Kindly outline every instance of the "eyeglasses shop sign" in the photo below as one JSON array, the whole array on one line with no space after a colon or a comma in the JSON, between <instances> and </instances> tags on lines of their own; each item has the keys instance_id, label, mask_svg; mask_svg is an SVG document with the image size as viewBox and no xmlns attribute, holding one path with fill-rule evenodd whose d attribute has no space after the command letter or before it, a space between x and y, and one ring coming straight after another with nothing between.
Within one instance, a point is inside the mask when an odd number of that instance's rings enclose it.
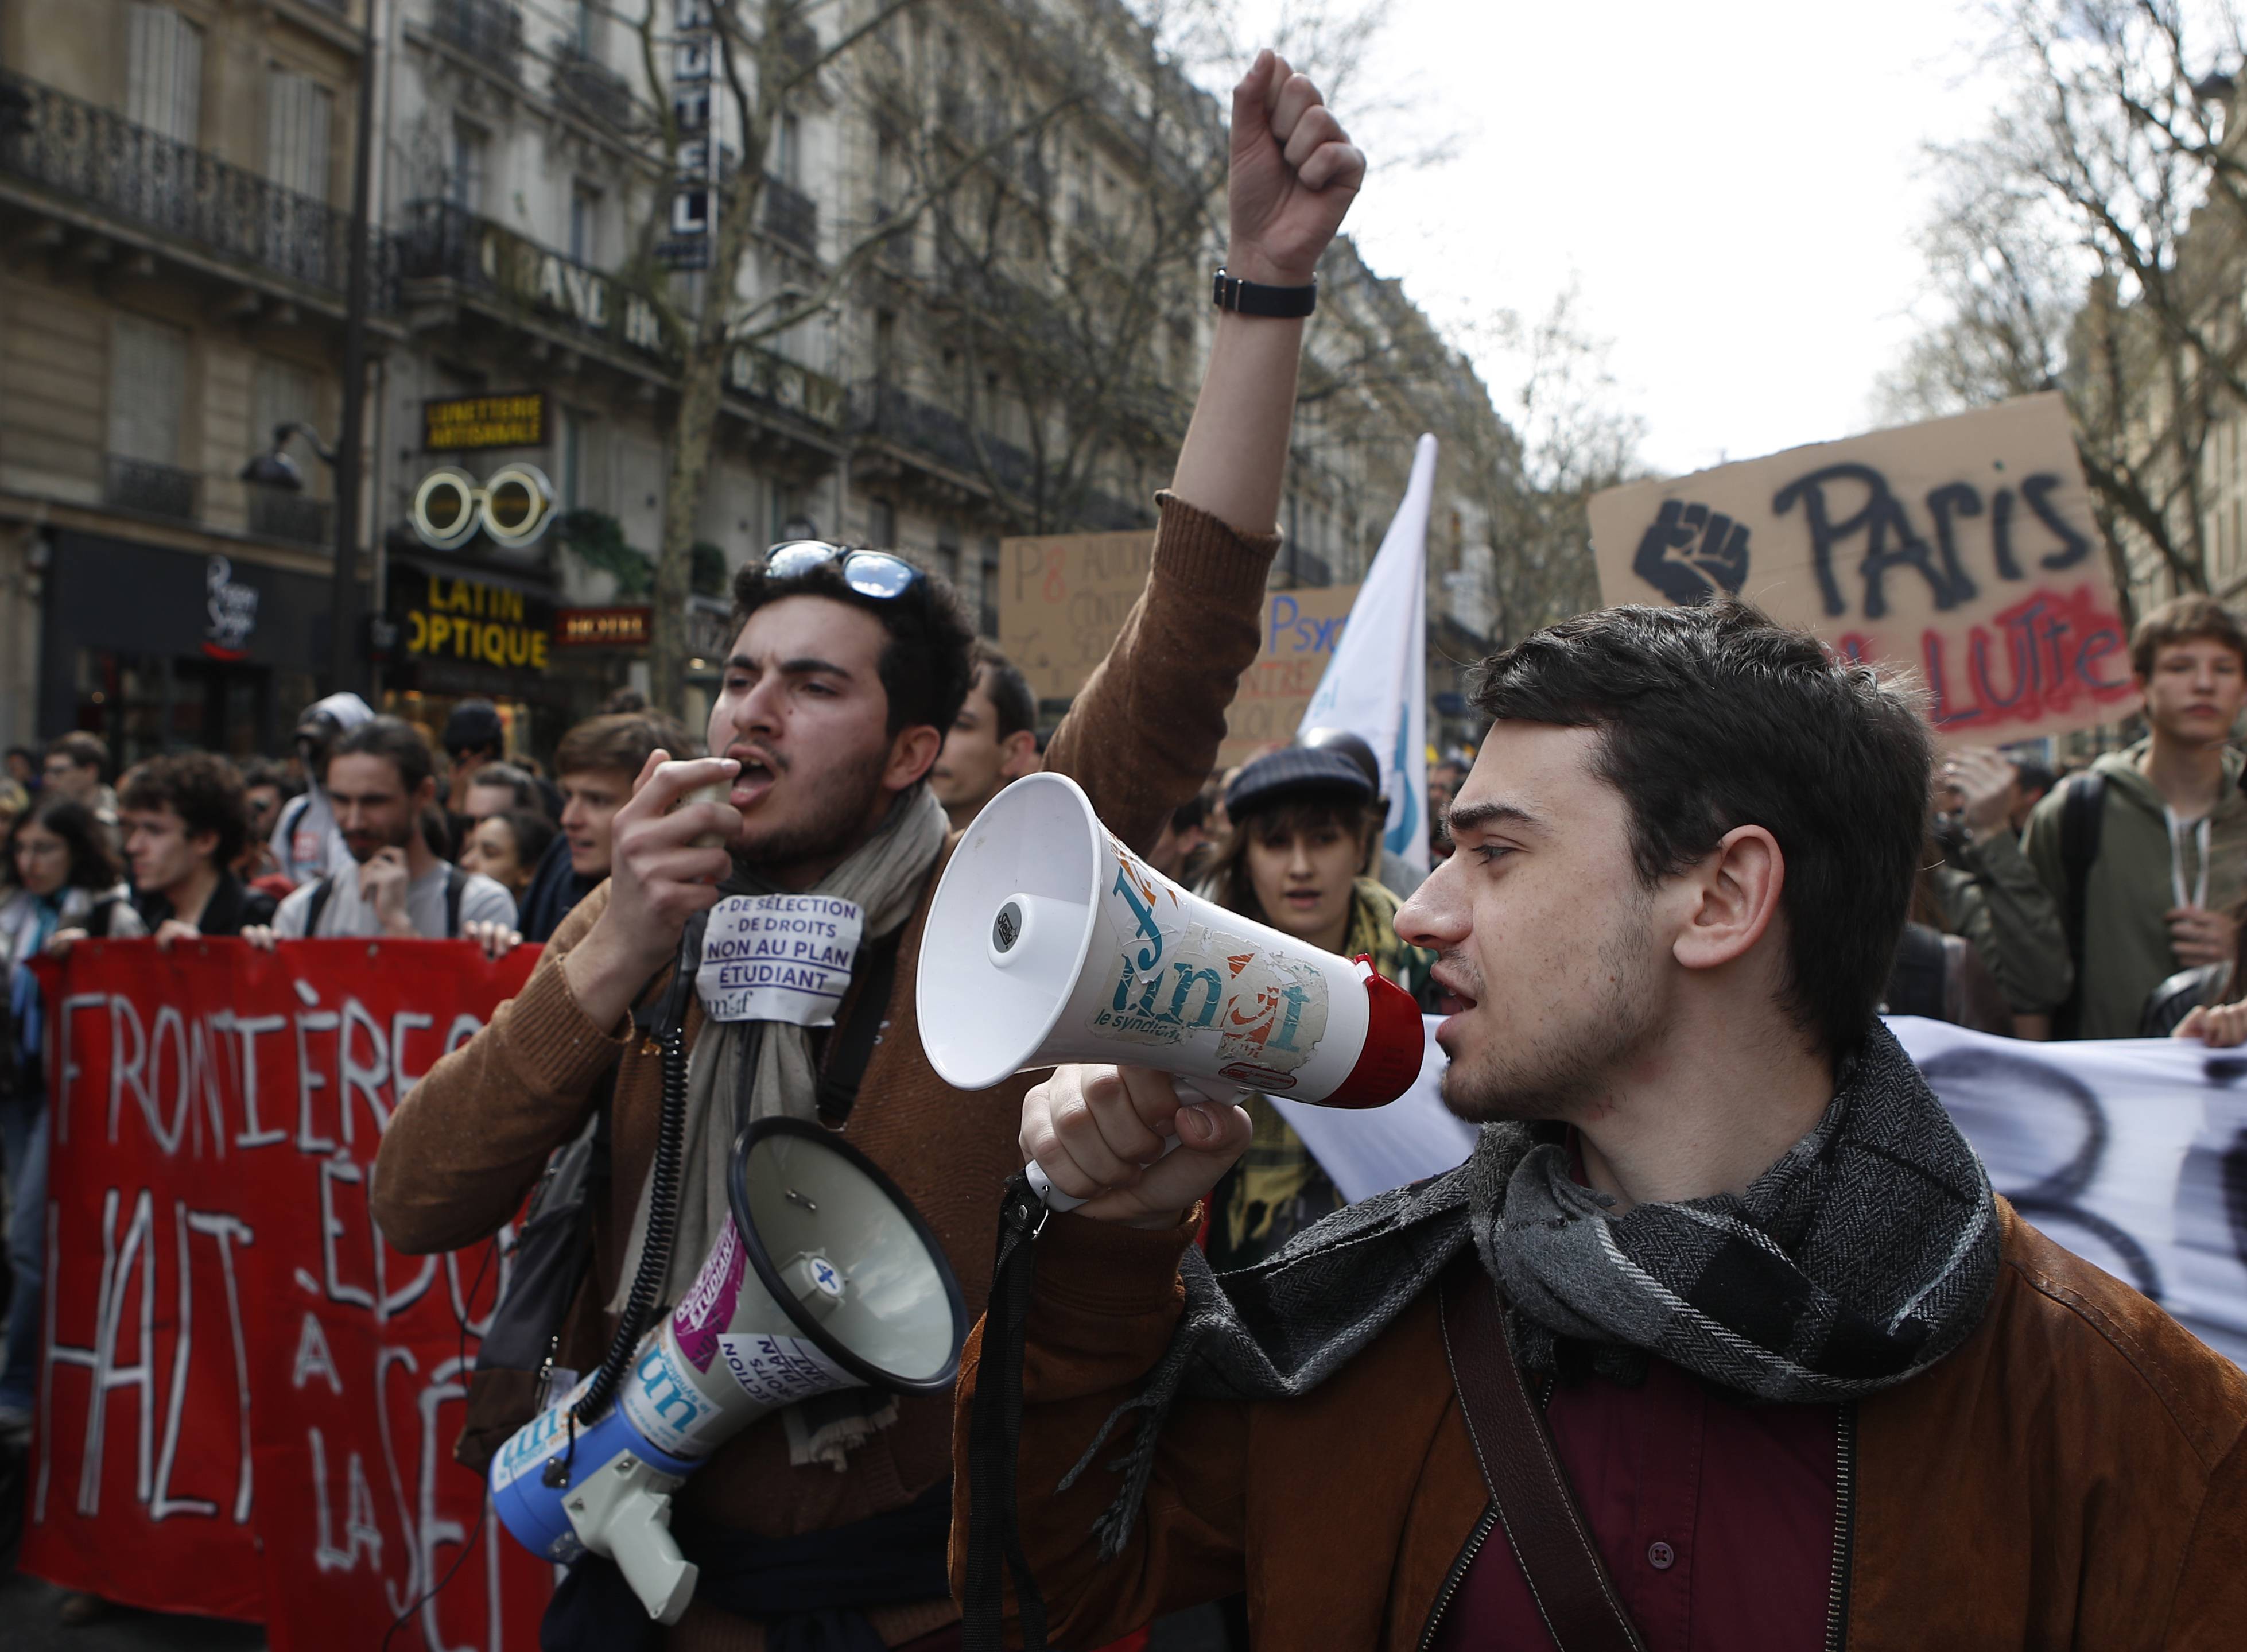
<instances>
[{"instance_id":1,"label":"eyeglasses shop sign","mask_svg":"<svg viewBox=\"0 0 2247 1652\"><path fill-rule=\"evenodd\" d=\"M552 604L525 591L473 579L399 567L393 575L393 612L407 658L469 662L506 670L545 672L555 628Z\"/></svg>"}]
</instances>

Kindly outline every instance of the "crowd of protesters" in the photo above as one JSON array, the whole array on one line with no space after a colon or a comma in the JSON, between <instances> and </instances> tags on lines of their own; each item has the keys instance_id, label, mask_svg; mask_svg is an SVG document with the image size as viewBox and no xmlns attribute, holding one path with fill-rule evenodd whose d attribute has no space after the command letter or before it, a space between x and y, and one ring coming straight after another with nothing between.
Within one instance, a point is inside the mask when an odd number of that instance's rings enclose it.
<instances>
[{"instance_id":1,"label":"crowd of protesters","mask_svg":"<svg viewBox=\"0 0 2247 1652\"><path fill-rule=\"evenodd\" d=\"M1490 1241L1525 1247L1607 1212L1725 1208L1636 1253L1513 1257L1525 1291L1605 1293L1649 1340L1604 1339L1565 1307L1509 1321L1545 1397L1602 1546L1679 1472L1629 1443L1681 1430L1708 1442L1707 1498L1682 1505L1711 1541L1640 1544L1657 1577L1627 1588L1635 1612L1700 1574L1716 1621L1742 1628L1762 1608L1733 1585L1767 1558L1794 1639L1828 1624L1863 1397L1914 1394L1909 1430L1868 1409L1872 1527L1894 1573L1943 1547L1882 1529L1902 1475L1939 1471L1936 1435L1971 1407L1922 1376L1991 1318L1971 1370L2115 1407L2150 1436L2155 1407L1998 1267L2041 1277L2076 1266L1998 1207L1927 1089L1868 1011L1933 1016L2019 1038L2247 1037L2247 805L2233 731L2247 705L2247 629L2212 598L2178 597L2143 617L2132 640L2144 736L2068 774L1984 747L1933 752L1910 697L1741 608L1587 615L1499 657L1479 699L1508 749L1497 765L1454 753L1428 768L1431 879L1384 833L1398 782L1357 734L1316 727L1212 775L1227 697L1251 659L1280 497L1298 335L1233 314L1162 510L1145 597L1067 718L1046 732L1024 673L973 632L942 579L891 553L796 542L737 577L734 651L704 734L626 700L568 730L542 763L488 701L459 703L438 740L343 693L307 707L277 761L172 752L124 770L91 732L8 754L0 934L9 988L0 1084L10 1276L0 1433L28 1425L44 1275L45 1012L28 960L96 939L448 939L545 948L522 989L400 1100L382 1143L372 1205L387 1241L409 1253L453 1250L496 1232L570 1143L596 1140L605 1162L548 1365L594 1369L646 1221L662 1078L652 1026L721 895L820 892L864 910L865 970L826 1028L677 1014L692 1074L684 1233L716 1232L737 1116L835 1120L830 1057L865 1014L878 1029L840 1116L939 1233L972 1313L981 1312L1002 1187L1028 1149L1088 1205L1054 1225L1051 1276L1111 1283L1039 1296L1027 1402L1024 1529L1074 1645L1108 1640L1192 1600L1233 1594L1236 1645L1256 1614L1317 1640L1308 1601L1355 1589L1356 1623L1448 1647L1512 1642L1544 1608L1494 1545L1459 1412L1424 1402L1452 1323L1411 1306L1492 1198L1535 1207ZM1071 1068L967 1096L935 1074L911 1019L915 966L935 879L975 816L1010 782L1048 766L1078 781L1117 837L1208 901L1322 951L1357 956L1492 1048L1454 1055L1453 1110L1495 1123L1475 1152L1505 1173L1363 1229L1276 1107L1151 1105L1137 1068ZM855 1646L958 1647L952 1401L846 1396L813 1429L790 1410L727 1441L679 1497L674 1528L703 1571L680 1644L807 1644L823 1615ZM1239 93L1274 133L1241 167L1356 181L1363 163L1301 80L1264 58ZM2057 1593L2106 1611L2114 1519L2140 1520L2145 1499L2078 1464L2047 1498L2078 1526ZM1102 1416L1130 1409L1185 1302L1223 1335L1180 1347L1124 1491L1065 1470ZM1636 1161L1613 1115L1644 1102L1645 1031L1663 1015L1714 1077L1681 1085L1658 1151ZM1225 1361L1265 1334L1295 1348L1356 1332L1321 1313L1360 1313L1363 1404L1321 1406L1311 1375ZM594 1559L562 1583L542 1645L590 1648L639 1615L619 1573ZM478 1371L457 1457L478 1470L542 1402L527 1373ZM1342 216L1299 193L1264 224L1266 276L1308 273ZM1785 1255L1772 1239L1718 1286L1669 1271L1725 1225L1838 1235ZM1687 635L1720 667L1618 710L1602 685ZM1476 935L1482 868L1527 853L1513 899L1542 901L1543 928ZM2147 1304L2129 1334L2212 1415L2230 1404ZM1895 1264L1870 1294L1904 1306L1861 1323L1811 1271L1843 1254ZM2019 1469L2061 1456L2026 1403L1979 1481L2018 1493ZM2175 1593L2215 1599L2189 1539L2146 1521ZM1849 1108L1882 1122L1884 1148L1843 1165L1830 1123ZM1221 1298L1209 1269L1263 1280L1315 1266L1322 1289ZM1868 773L1813 778L1824 732L1863 734ZM2179 1447L2163 1457L2163 1496L2200 1497L2216 1472ZM1310 1501L1383 1485L1371 1523L1310 1519ZM1111 1494L1132 1564L1101 1571L1089 1534ZM1834 1178L1759 1206L1792 1156L1820 1155ZM775 1539L834 1599L774 1587ZM1255 190L1235 188L1234 249L1256 254ZM1692 845L1730 779L1750 813ZM1627 861L1621 812L1654 795L1685 800L1670 820L1633 819ZM1684 918L1644 959L1654 891ZM661 1289L674 1300L702 1258L682 1240ZM1909 918L1890 964L1887 938L1916 865ZM1569 1110L1594 1078L1625 1102ZM1786 1128L1740 1123L1752 1089ZM1533 1145L1518 1121L1577 1120ZM1156 1162L1163 1119L1191 1152ZM1911 1620L1902 1590L1860 1608ZM1695 721L1711 693L1737 716Z\"/></svg>"}]
</instances>

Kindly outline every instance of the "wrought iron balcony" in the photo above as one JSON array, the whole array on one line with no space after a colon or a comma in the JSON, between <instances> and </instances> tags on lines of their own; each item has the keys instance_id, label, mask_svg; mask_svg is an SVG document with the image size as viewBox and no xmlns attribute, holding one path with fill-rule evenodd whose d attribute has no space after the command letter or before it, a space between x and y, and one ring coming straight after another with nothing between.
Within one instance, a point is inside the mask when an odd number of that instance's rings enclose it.
<instances>
[{"instance_id":1,"label":"wrought iron balcony","mask_svg":"<svg viewBox=\"0 0 2247 1652\"><path fill-rule=\"evenodd\" d=\"M329 503L274 488L251 486L249 490L248 529L256 535L324 549L331 543Z\"/></svg>"},{"instance_id":2,"label":"wrought iron balcony","mask_svg":"<svg viewBox=\"0 0 2247 1652\"><path fill-rule=\"evenodd\" d=\"M104 502L113 508L185 522L197 520L198 477L195 473L160 463L112 454L106 456Z\"/></svg>"},{"instance_id":3,"label":"wrought iron balcony","mask_svg":"<svg viewBox=\"0 0 2247 1652\"><path fill-rule=\"evenodd\" d=\"M968 421L958 414L878 380L866 386L858 408L858 426L866 433L880 435L970 475L983 475L985 460L1002 487L1020 492L1031 482L1035 467L1028 453L987 433L980 437L981 457L978 453L978 438Z\"/></svg>"},{"instance_id":4,"label":"wrought iron balcony","mask_svg":"<svg viewBox=\"0 0 2247 1652\"><path fill-rule=\"evenodd\" d=\"M0 93L13 118L0 126L0 173L130 223L340 297L347 288L351 224L348 215L136 125L118 114L10 72L0 71ZM373 238L372 306L387 309L390 299L386 236Z\"/></svg>"},{"instance_id":5,"label":"wrought iron balcony","mask_svg":"<svg viewBox=\"0 0 2247 1652\"><path fill-rule=\"evenodd\" d=\"M631 86L620 74L570 48L557 52L553 71L553 92L557 103L592 122L620 132L628 130L635 125L636 107Z\"/></svg>"},{"instance_id":6,"label":"wrought iron balcony","mask_svg":"<svg viewBox=\"0 0 2247 1652\"><path fill-rule=\"evenodd\" d=\"M764 229L769 234L813 256L816 257L818 236L818 206L815 199L778 178L766 176L762 212Z\"/></svg>"},{"instance_id":7,"label":"wrought iron balcony","mask_svg":"<svg viewBox=\"0 0 2247 1652\"><path fill-rule=\"evenodd\" d=\"M521 81L523 38L522 16L517 7L507 0L436 0L433 31L438 39L513 80Z\"/></svg>"},{"instance_id":8,"label":"wrought iron balcony","mask_svg":"<svg viewBox=\"0 0 2247 1652\"><path fill-rule=\"evenodd\" d=\"M645 298L623 288L614 278L446 201L424 199L408 206L408 227L401 237L400 270L406 280L446 278L501 300L511 307L543 315L602 342L661 356L665 350L660 331Z\"/></svg>"}]
</instances>

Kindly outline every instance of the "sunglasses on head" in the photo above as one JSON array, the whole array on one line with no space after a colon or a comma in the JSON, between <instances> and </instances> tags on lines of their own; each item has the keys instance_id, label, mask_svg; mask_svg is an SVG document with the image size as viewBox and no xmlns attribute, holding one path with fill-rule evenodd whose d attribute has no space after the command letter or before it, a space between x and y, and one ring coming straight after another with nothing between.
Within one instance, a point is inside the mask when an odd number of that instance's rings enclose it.
<instances>
[{"instance_id":1,"label":"sunglasses on head","mask_svg":"<svg viewBox=\"0 0 2247 1652\"><path fill-rule=\"evenodd\" d=\"M922 570L891 553L840 546L823 541L800 540L772 546L767 557L766 572L769 578L792 579L829 562L837 562L843 582L853 592L875 600L890 600L901 597L925 577Z\"/></svg>"}]
</instances>

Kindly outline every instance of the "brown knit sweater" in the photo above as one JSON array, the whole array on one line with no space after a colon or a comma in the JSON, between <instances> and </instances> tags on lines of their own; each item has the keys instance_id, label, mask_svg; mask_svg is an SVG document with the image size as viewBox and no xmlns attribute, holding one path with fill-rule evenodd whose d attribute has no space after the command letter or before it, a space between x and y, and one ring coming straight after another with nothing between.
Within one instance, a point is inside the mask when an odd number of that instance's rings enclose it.
<instances>
[{"instance_id":1,"label":"brown knit sweater","mask_svg":"<svg viewBox=\"0 0 2247 1652\"><path fill-rule=\"evenodd\" d=\"M483 1239L514 1215L553 1150L582 1130L601 1078L615 1063L611 1204L593 1213L593 1267L565 1326L558 1363L583 1371L596 1365L615 1324L607 1312L652 1152L660 1107L659 1062L652 1048L587 1020L570 992L559 964L606 906L610 886L604 883L557 929L528 984L475 1039L434 1067L400 1106L379 1153L375 1213L389 1242L408 1254L452 1249ZM1046 766L1077 779L1111 830L1141 850L1158 837L1164 818L1203 783L1225 731L1224 710L1258 648L1258 613L1277 535L1246 536L1165 494L1148 589L1051 743ZM1001 1186L1022 1162L1015 1139L1026 1077L980 1094L953 1090L931 1070L917 1033L916 966L930 899L956 833L936 864L905 935L884 1038L873 1052L845 1132L912 1199L941 1240L973 1320L984 1311ZM780 1417L768 1416L724 1445L679 1494L682 1513L771 1538L829 1529L902 1505L951 1473L950 1398L904 1399L898 1423L852 1453L849 1471L791 1466ZM478 1468L529 1410L528 1385L481 1381L457 1456ZM667 1639L670 1652L762 1652L759 1626L698 1601ZM868 1613L891 1646L932 1632L959 1615L943 1599ZM700 1006L690 1007L687 1036L700 1034Z\"/></svg>"}]
</instances>

